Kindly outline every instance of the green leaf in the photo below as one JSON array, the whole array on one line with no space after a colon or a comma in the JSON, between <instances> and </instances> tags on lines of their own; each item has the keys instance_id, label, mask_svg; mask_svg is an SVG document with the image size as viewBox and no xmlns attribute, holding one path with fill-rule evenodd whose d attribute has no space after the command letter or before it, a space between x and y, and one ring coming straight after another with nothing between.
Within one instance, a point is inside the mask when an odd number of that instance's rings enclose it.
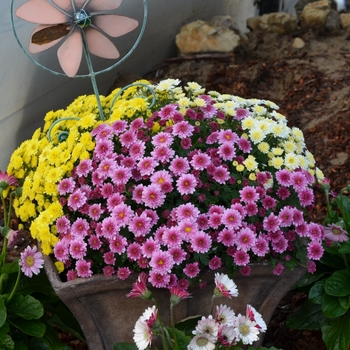
<instances>
[{"instance_id":1,"label":"green leaf","mask_svg":"<svg viewBox=\"0 0 350 350\"><path fill-rule=\"evenodd\" d=\"M303 277L302 276L299 280L293 287L293 289L299 289L303 287L308 286L314 283L324 276L326 272L322 272L318 270L313 274L306 273Z\"/></svg>"},{"instance_id":2,"label":"green leaf","mask_svg":"<svg viewBox=\"0 0 350 350\"><path fill-rule=\"evenodd\" d=\"M14 326L24 333L30 336L36 337L41 339L44 335L46 327L45 324L37 320L36 320L15 319L14 319L8 322Z\"/></svg>"},{"instance_id":3,"label":"green leaf","mask_svg":"<svg viewBox=\"0 0 350 350\"><path fill-rule=\"evenodd\" d=\"M24 343L15 341L15 345L14 350L29 350L27 346Z\"/></svg>"},{"instance_id":4,"label":"green leaf","mask_svg":"<svg viewBox=\"0 0 350 350\"><path fill-rule=\"evenodd\" d=\"M344 297L340 297L338 298L340 303L343 308L348 309L350 308L350 296L346 296Z\"/></svg>"},{"instance_id":5,"label":"green leaf","mask_svg":"<svg viewBox=\"0 0 350 350\"><path fill-rule=\"evenodd\" d=\"M326 318L331 318L338 317L346 313L347 309L343 308L339 301L338 297L335 297L330 295L326 293L324 293L322 297L322 310Z\"/></svg>"},{"instance_id":6,"label":"green leaf","mask_svg":"<svg viewBox=\"0 0 350 350\"><path fill-rule=\"evenodd\" d=\"M135 344L125 343L118 343L114 345L114 350L138 350L137 346ZM148 347L146 350L149 349Z\"/></svg>"},{"instance_id":7,"label":"green leaf","mask_svg":"<svg viewBox=\"0 0 350 350\"><path fill-rule=\"evenodd\" d=\"M4 300L1 296L0 298L0 326L1 328L4 324L7 318L7 311Z\"/></svg>"},{"instance_id":8,"label":"green leaf","mask_svg":"<svg viewBox=\"0 0 350 350\"><path fill-rule=\"evenodd\" d=\"M323 326L322 329L323 340L326 345L327 349L338 350L348 350L350 343L350 331L349 333L350 325L350 317L349 312L340 317L327 321L327 325Z\"/></svg>"},{"instance_id":9,"label":"green leaf","mask_svg":"<svg viewBox=\"0 0 350 350\"><path fill-rule=\"evenodd\" d=\"M178 345L179 346L175 348L178 349L187 349L187 347L192 338L192 336L188 336L184 334L185 333L175 328L175 332ZM172 337L173 337L173 333L174 331L172 327L166 327L167 330L171 336Z\"/></svg>"},{"instance_id":10,"label":"green leaf","mask_svg":"<svg viewBox=\"0 0 350 350\"><path fill-rule=\"evenodd\" d=\"M193 330L196 326L198 322L201 318L203 316L199 315L195 315L197 316L191 316L184 319L175 324L175 328L183 332L187 335L191 335Z\"/></svg>"},{"instance_id":11,"label":"green leaf","mask_svg":"<svg viewBox=\"0 0 350 350\"><path fill-rule=\"evenodd\" d=\"M19 268L18 261L14 261L10 263L5 263L2 268L1 271L1 273L6 273L8 274L17 273Z\"/></svg>"},{"instance_id":12,"label":"green leaf","mask_svg":"<svg viewBox=\"0 0 350 350\"><path fill-rule=\"evenodd\" d=\"M3 350L14 350L15 345L12 339L9 335L5 335L7 336L1 340L0 343L0 349Z\"/></svg>"},{"instance_id":13,"label":"green leaf","mask_svg":"<svg viewBox=\"0 0 350 350\"><path fill-rule=\"evenodd\" d=\"M8 323L6 321L2 326L1 328L0 326L0 340L4 338L6 335L6 334L10 332L10 328Z\"/></svg>"},{"instance_id":14,"label":"green leaf","mask_svg":"<svg viewBox=\"0 0 350 350\"><path fill-rule=\"evenodd\" d=\"M350 241L346 241L348 242L343 242L338 250L338 252L342 254L346 254L350 253Z\"/></svg>"},{"instance_id":15,"label":"green leaf","mask_svg":"<svg viewBox=\"0 0 350 350\"><path fill-rule=\"evenodd\" d=\"M338 269L343 269L346 267L342 258L339 254L338 252L338 248L328 248L327 250L326 248L326 252L322 257L320 261L324 265ZM331 249L334 251L330 254L328 254L327 251Z\"/></svg>"},{"instance_id":16,"label":"green leaf","mask_svg":"<svg viewBox=\"0 0 350 350\"><path fill-rule=\"evenodd\" d=\"M17 293L10 301L7 306L9 313L12 313L28 320L39 319L44 313L44 309L42 304L36 299L29 295L24 296Z\"/></svg>"},{"instance_id":17,"label":"green leaf","mask_svg":"<svg viewBox=\"0 0 350 350\"><path fill-rule=\"evenodd\" d=\"M294 313L288 318L286 323L289 328L307 330L316 330L321 328L325 324L326 320L323 314L321 309L321 305L315 304L307 300L301 307L299 310Z\"/></svg>"},{"instance_id":18,"label":"green leaf","mask_svg":"<svg viewBox=\"0 0 350 350\"><path fill-rule=\"evenodd\" d=\"M315 283L313 287L310 289L308 298L309 298L310 301L316 304L321 304L322 300L322 295L323 295L325 291L324 287L326 280L322 280Z\"/></svg>"},{"instance_id":19,"label":"green leaf","mask_svg":"<svg viewBox=\"0 0 350 350\"><path fill-rule=\"evenodd\" d=\"M29 350L50 350L55 349L50 347L44 342L44 340L43 339L35 338L30 339ZM57 347L56 350L62 350L62 348L58 349Z\"/></svg>"},{"instance_id":20,"label":"green leaf","mask_svg":"<svg viewBox=\"0 0 350 350\"><path fill-rule=\"evenodd\" d=\"M346 269L347 270L342 270L334 272L333 275L328 278L325 284L325 291L330 295L340 297L350 295L350 271Z\"/></svg>"}]
</instances>

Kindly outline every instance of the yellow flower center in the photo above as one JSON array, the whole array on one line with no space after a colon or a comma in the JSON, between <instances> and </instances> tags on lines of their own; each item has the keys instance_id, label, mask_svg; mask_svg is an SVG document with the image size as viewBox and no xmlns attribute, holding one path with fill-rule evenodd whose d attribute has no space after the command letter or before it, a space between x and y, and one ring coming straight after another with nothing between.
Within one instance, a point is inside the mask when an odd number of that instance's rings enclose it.
<instances>
[{"instance_id":1,"label":"yellow flower center","mask_svg":"<svg viewBox=\"0 0 350 350\"><path fill-rule=\"evenodd\" d=\"M25 262L27 267L30 267L34 265L34 260L33 256L27 256Z\"/></svg>"}]
</instances>

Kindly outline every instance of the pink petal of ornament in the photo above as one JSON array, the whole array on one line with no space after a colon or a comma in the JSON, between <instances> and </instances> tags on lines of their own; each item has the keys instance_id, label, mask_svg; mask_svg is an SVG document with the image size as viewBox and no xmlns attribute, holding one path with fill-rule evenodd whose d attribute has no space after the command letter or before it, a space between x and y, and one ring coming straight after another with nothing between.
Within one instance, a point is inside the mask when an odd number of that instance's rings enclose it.
<instances>
[{"instance_id":1,"label":"pink petal of ornament","mask_svg":"<svg viewBox=\"0 0 350 350\"><path fill-rule=\"evenodd\" d=\"M68 28L68 32L65 32L63 28L62 32L62 36L56 39L50 41L50 36L49 34L46 36L47 38L46 42L44 37L42 43L38 44L38 39L33 39L35 38L35 34L39 33L43 31L43 29L48 29L48 33L51 30L49 29L58 27L58 26L46 25L40 25L33 31L29 45L29 52L33 54L36 54L44 51L52 47L62 40L64 36L68 34L69 30L69 25L65 25L61 24L59 26L63 26L64 28Z\"/></svg>"},{"instance_id":2,"label":"pink petal of ornament","mask_svg":"<svg viewBox=\"0 0 350 350\"><path fill-rule=\"evenodd\" d=\"M29 0L18 8L16 12L17 17L29 22L33 23L44 24L55 24L64 23L68 21L68 16L67 16L56 8L51 4L49 2L41 0Z\"/></svg>"},{"instance_id":3,"label":"pink petal of ornament","mask_svg":"<svg viewBox=\"0 0 350 350\"><path fill-rule=\"evenodd\" d=\"M82 40L82 36L80 30L74 30L67 38L58 50L57 55L58 55L58 59L62 69L68 77L74 77L77 73L80 66L83 51Z\"/></svg>"},{"instance_id":4,"label":"pink petal of ornament","mask_svg":"<svg viewBox=\"0 0 350 350\"><path fill-rule=\"evenodd\" d=\"M87 9L88 10L96 12L97 11L103 11L115 9L119 7L122 4L123 0L90 0L86 7Z\"/></svg>"},{"instance_id":5,"label":"pink petal of ornament","mask_svg":"<svg viewBox=\"0 0 350 350\"><path fill-rule=\"evenodd\" d=\"M102 30L109 35L113 37L118 37L126 34L138 27L138 21L124 16L114 15L102 15L98 16L93 16L93 24Z\"/></svg>"},{"instance_id":6,"label":"pink petal of ornament","mask_svg":"<svg viewBox=\"0 0 350 350\"><path fill-rule=\"evenodd\" d=\"M120 55L118 51L113 42L104 35L98 31L92 28L87 28L85 31L88 48L91 53L99 57L111 59L117 59Z\"/></svg>"},{"instance_id":7,"label":"pink petal of ornament","mask_svg":"<svg viewBox=\"0 0 350 350\"><path fill-rule=\"evenodd\" d=\"M73 12L72 3L71 5L71 0L53 0L53 4L54 3L58 6L63 10L70 14L74 13Z\"/></svg>"}]
</instances>

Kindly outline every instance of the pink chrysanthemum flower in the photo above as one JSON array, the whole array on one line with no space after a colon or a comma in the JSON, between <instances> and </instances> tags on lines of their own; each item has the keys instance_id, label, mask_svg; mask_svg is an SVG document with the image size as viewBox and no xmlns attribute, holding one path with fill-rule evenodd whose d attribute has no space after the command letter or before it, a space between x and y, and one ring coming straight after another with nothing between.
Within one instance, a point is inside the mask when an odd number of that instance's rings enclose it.
<instances>
[{"instance_id":1,"label":"pink chrysanthemum flower","mask_svg":"<svg viewBox=\"0 0 350 350\"><path fill-rule=\"evenodd\" d=\"M311 188L304 188L298 192L298 196L300 201L301 206L304 207L310 206L314 201L314 194Z\"/></svg>"},{"instance_id":2,"label":"pink chrysanthemum flower","mask_svg":"<svg viewBox=\"0 0 350 350\"><path fill-rule=\"evenodd\" d=\"M115 220L115 216L111 217L106 217L102 222L102 226L103 234L105 238L112 239L116 236L119 231L119 227L120 228L116 219Z\"/></svg>"},{"instance_id":3,"label":"pink chrysanthemum flower","mask_svg":"<svg viewBox=\"0 0 350 350\"><path fill-rule=\"evenodd\" d=\"M69 251L69 252L73 259L79 260L84 258L86 254L87 250L87 244L81 239L75 239L70 242Z\"/></svg>"},{"instance_id":4,"label":"pink chrysanthemum flower","mask_svg":"<svg viewBox=\"0 0 350 350\"><path fill-rule=\"evenodd\" d=\"M113 208L112 213L112 215L116 222L119 227L124 227L129 223L132 216L133 211L132 210L129 206L123 203L121 203L119 204Z\"/></svg>"},{"instance_id":5,"label":"pink chrysanthemum flower","mask_svg":"<svg viewBox=\"0 0 350 350\"><path fill-rule=\"evenodd\" d=\"M56 226L58 233L66 234L70 228L70 223L69 219L65 216L62 216L56 220Z\"/></svg>"},{"instance_id":6,"label":"pink chrysanthemum flower","mask_svg":"<svg viewBox=\"0 0 350 350\"><path fill-rule=\"evenodd\" d=\"M117 277L122 280L125 280L130 276L131 272L129 268L127 267L119 267L117 270Z\"/></svg>"},{"instance_id":7,"label":"pink chrysanthemum flower","mask_svg":"<svg viewBox=\"0 0 350 350\"><path fill-rule=\"evenodd\" d=\"M89 207L89 214L90 218L96 221L99 219L103 211L102 212L101 204L99 203L95 203Z\"/></svg>"},{"instance_id":8,"label":"pink chrysanthemum flower","mask_svg":"<svg viewBox=\"0 0 350 350\"><path fill-rule=\"evenodd\" d=\"M197 186L197 181L194 175L190 174L184 174L180 176L176 183L178 192L182 195L184 195L191 194L195 192L196 184Z\"/></svg>"},{"instance_id":9,"label":"pink chrysanthemum flower","mask_svg":"<svg viewBox=\"0 0 350 350\"><path fill-rule=\"evenodd\" d=\"M198 228L202 230L206 230L210 227L209 222L208 216L205 214L199 214L196 221L197 221Z\"/></svg>"},{"instance_id":10,"label":"pink chrysanthemum flower","mask_svg":"<svg viewBox=\"0 0 350 350\"><path fill-rule=\"evenodd\" d=\"M191 137L193 133L194 129L194 128L189 122L185 121L180 121L182 122L176 123L173 127L172 134L175 136L177 136L182 139L184 138Z\"/></svg>"},{"instance_id":11,"label":"pink chrysanthemum flower","mask_svg":"<svg viewBox=\"0 0 350 350\"><path fill-rule=\"evenodd\" d=\"M103 139L103 140L98 141L95 146L94 151L93 157L98 159L101 160L106 158L112 154L114 150L114 144L111 140L107 140Z\"/></svg>"},{"instance_id":12,"label":"pink chrysanthemum flower","mask_svg":"<svg viewBox=\"0 0 350 350\"><path fill-rule=\"evenodd\" d=\"M314 241L309 243L307 248L308 258L314 260L319 260L321 259L324 252L324 250L321 243Z\"/></svg>"},{"instance_id":13,"label":"pink chrysanthemum flower","mask_svg":"<svg viewBox=\"0 0 350 350\"><path fill-rule=\"evenodd\" d=\"M211 237L203 231L199 231L193 236L191 236L190 241L193 251L199 253L207 253L211 247L212 241Z\"/></svg>"},{"instance_id":14,"label":"pink chrysanthemum flower","mask_svg":"<svg viewBox=\"0 0 350 350\"><path fill-rule=\"evenodd\" d=\"M237 142L237 144L239 148L242 152L247 153L251 152L252 148L251 142L245 138L243 137L241 137Z\"/></svg>"},{"instance_id":15,"label":"pink chrysanthemum flower","mask_svg":"<svg viewBox=\"0 0 350 350\"><path fill-rule=\"evenodd\" d=\"M163 183L170 182L168 183L172 182L172 178L169 172L165 170L161 170L153 173L150 178L150 182L153 184L159 185L160 187Z\"/></svg>"},{"instance_id":16,"label":"pink chrysanthemum flower","mask_svg":"<svg viewBox=\"0 0 350 350\"><path fill-rule=\"evenodd\" d=\"M290 191L285 187L280 187L277 191L276 193L278 197L282 199L283 200L287 199L290 195Z\"/></svg>"},{"instance_id":17,"label":"pink chrysanthemum flower","mask_svg":"<svg viewBox=\"0 0 350 350\"><path fill-rule=\"evenodd\" d=\"M74 191L76 183L75 182L72 178L68 178L66 179L62 179L64 180L60 181L57 188L61 196L62 195L66 195L67 193L71 193Z\"/></svg>"},{"instance_id":18,"label":"pink chrysanthemum flower","mask_svg":"<svg viewBox=\"0 0 350 350\"><path fill-rule=\"evenodd\" d=\"M211 227L215 229L219 228L219 227L222 223L222 214L214 213L209 216L209 223Z\"/></svg>"},{"instance_id":19,"label":"pink chrysanthemum flower","mask_svg":"<svg viewBox=\"0 0 350 350\"><path fill-rule=\"evenodd\" d=\"M253 203L247 203L244 208L245 208L246 214L248 216L253 216L257 214L258 212L258 207L256 203L252 202Z\"/></svg>"},{"instance_id":20,"label":"pink chrysanthemum flower","mask_svg":"<svg viewBox=\"0 0 350 350\"><path fill-rule=\"evenodd\" d=\"M130 146L129 151L129 153L132 158L136 160L138 160L144 156L145 150L146 147L144 142L139 140L137 140Z\"/></svg>"},{"instance_id":21,"label":"pink chrysanthemum flower","mask_svg":"<svg viewBox=\"0 0 350 350\"><path fill-rule=\"evenodd\" d=\"M73 236L78 238L78 237L82 238L86 236L90 227L90 226L87 220L82 218L77 218L75 222L71 225L71 232Z\"/></svg>"},{"instance_id":22,"label":"pink chrysanthemum flower","mask_svg":"<svg viewBox=\"0 0 350 350\"><path fill-rule=\"evenodd\" d=\"M329 224L324 228L325 236L328 239L335 242L344 242L349 240L348 233L341 227L335 224Z\"/></svg>"},{"instance_id":23,"label":"pink chrysanthemum flower","mask_svg":"<svg viewBox=\"0 0 350 350\"><path fill-rule=\"evenodd\" d=\"M293 209L290 207L286 207L282 208L278 215L278 216L280 220L280 226L282 227L286 227L290 226L293 222Z\"/></svg>"},{"instance_id":24,"label":"pink chrysanthemum flower","mask_svg":"<svg viewBox=\"0 0 350 350\"><path fill-rule=\"evenodd\" d=\"M180 264L186 259L186 255L187 255L185 251L180 247L171 247L169 250L169 251L173 258L174 264Z\"/></svg>"},{"instance_id":25,"label":"pink chrysanthemum flower","mask_svg":"<svg viewBox=\"0 0 350 350\"><path fill-rule=\"evenodd\" d=\"M116 165L114 161L114 160L107 158L105 159L103 159L96 170L101 178L105 179L112 174L113 171Z\"/></svg>"},{"instance_id":26,"label":"pink chrysanthemum flower","mask_svg":"<svg viewBox=\"0 0 350 350\"><path fill-rule=\"evenodd\" d=\"M277 276L281 275L284 270L284 266L280 263L278 263L273 270L273 274L277 275Z\"/></svg>"},{"instance_id":27,"label":"pink chrysanthemum flower","mask_svg":"<svg viewBox=\"0 0 350 350\"><path fill-rule=\"evenodd\" d=\"M153 157L143 157L138 163L138 169L140 172L141 176L148 175L152 175L156 166L158 165L158 162L155 161Z\"/></svg>"},{"instance_id":28,"label":"pink chrysanthemum flower","mask_svg":"<svg viewBox=\"0 0 350 350\"><path fill-rule=\"evenodd\" d=\"M198 226L196 220L191 218L190 219L186 219L186 218L182 220L179 223L177 227L179 232L185 241L189 241L194 235L198 233Z\"/></svg>"},{"instance_id":29,"label":"pink chrysanthemum flower","mask_svg":"<svg viewBox=\"0 0 350 350\"><path fill-rule=\"evenodd\" d=\"M269 247L267 239L262 236L260 236L256 239L255 244L252 248L253 253L258 256L260 257L264 257L269 251Z\"/></svg>"},{"instance_id":30,"label":"pink chrysanthemum flower","mask_svg":"<svg viewBox=\"0 0 350 350\"><path fill-rule=\"evenodd\" d=\"M80 176L85 177L91 172L93 168L92 167L92 160L90 159L85 159L84 161L83 159L75 169L77 175Z\"/></svg>"},{"instance_id":31,"label":"pink chrysanthemum flower","mask_svg":"<svg viewBox=\"0 0 350 350\"><path fill-rule=\"evenodd\" d=\"M278 170L275 175L278 182L281 186L287 187L291 185L291 174L290 170L286 169L281 169L283 170Z\"/></svg>"},{"instance_id":32,"label":"pink chrysanthemum flower","mask_svg":"<svg viewBox=\"0 0 350 350\"><path fill-rule=\"evenodd\" d=\"M130 169L121 165L119 166L115 166L110 175L111 179L112 179L114 184L117 185L123 185L127 184L127 183L131 177L131 173Z\"/></svg>"},{"instance_id":33,"label":"pink chrysanthemum flower","mask_svg":"<svg viewBox=\"0 0 350 350\"><path fill-rule=\"evenodd\" d=\"M160 109L158 114L162 121L163 120L168 120L172 118L175 114L177 111L177 105L175 104L168 104Z\"/></svg>"},{"instance_id":34,"label":"pink chrysanthemum flower","mask_svg":"<svg viewBox=\"0 0 350 350\"><path fill-rule=\"evenodd\" d=\"M116 260L116 259L113 252L110 251L103 253L103 257L105 264L111 265L115 265L114 264Z\"/></svg>"},{"instance_id":35,"label":"pink chrysanthemum flower","mask_svg":"<svg viewBox=\"0 0 350 350\"><path fill-rule=\"evenodd\" d=\"M228 142L229 143L234 143L238 141L238 135L234 132L231 130L221 130L219 131L218 140L220 144Z\"/></svg>"},{"instance_id":36,"label":"pink chrysanthemum flower","mask_svg":"<svg viewBox=\"0 0 350 350\"><path fill-rule=\"evenodd\" d=\"M250 258L248 253L242 250L237 250L234 254L233 259L234 257L234 261L237 266L243 266L247 265L250 261Z\"/></svg>"},{"instance_id":37,"label":"pink chrysanthemum flower","mask_svg":"<svg viewBox=\"0 0 350 350\"><path fill-rule=\"evenodd\" d=\"M315 223L309 223L307 226L308 235L311 240L316 240L321 241L324 237L324 231L323 226L320 225Z\"/></svg>"},{"instance_id":38,"label":"pink chrysanthemum flower","mask_svg":"<svg viewBox=\"0 0 350 350\"><path fill-rule=\"evenodd\" d=\"M207 168L211 161L209 156L207 154L203 153L198 153L193 156L191 161L190 162L190 163L195 170L202 170Z\"/></svg>"},{"instance_id":39,"label":"pink chrysanthemum flower","mask_svg":"<svg viewBox=\"0 0 350 350\"><path fill-rule=\"evenodd\" d=\"M102 245L102 243L99 237L95 235L91 235L88 242L91 249L96 250L100 249Z\"/></svg>"},{"instance_id":40,"label":"pink chrysanthemum flower","mask_svg":"<svg viewBox=\"0 0 350 350\"><path fill-rule=\"evenodd\" d=\"M230 174L227 168L221 165L220 165L216 167L212 175L215 181L221 184L225 184L230 178Z\"/></svg>"},{"instance_id":41,"label":"pink chrysanthemum flower","mask_svg":"<svg viewBox=\"0 0 350 350\"><path fill-rule=\"evenodd\" d=\"M126 250L126 248L128 243L126 238L122 236L118 235L116 235L113 239L109 240L109 249L114 253L116 253L120 255L124 253Z\"/></svg>"},{"instance_id":42,"label":"pink chrysanthemum flower","mask_svg":"<svg viewBox=\"0 0 350 350\"><path fill-rule=\"evenodd\" d=\"M124 158L120 161L120 165L121 165L127 168L131 168L130 169L134 167L136 163L136 160L134 158L130 157L126 157Z\"/></svg>"},{"instance_id":43,"label":"pink chrysanthemum flower","mask_svg":"<svg viewBox=\"0 0 350 350\"><path fill-rule=\"evenodd\" d=\"M249 116L250 114L248 110L243 108L237 108L235 112L235 114L234 119L239 120L241 120Z\"/></svg>"},{"instance_id":44,"label":"pink chrysanthemum flower","mask_svg":"<svg viewBox=\"0 0 350 350\"><path fill-rule=\"evenodd\" d=\"M77 189L69 196L68 200L68 204L73 210L77 210L83 206L87 201L87 198L84 192L79 189Z\"/></svg>"},{"instance_id":45,"label":"pink chrysanthemum flower","mask_svg":"<svg viewBox=\"0 0 350 350\"><path fill-rule=\"evenodd\" d=\"M150 231L152 225L151 224L151 219L144 213L140 214L142 215L134 215L131 219L128 227L130 231L131 232L136 236L134 237L146 236Z\"/></svg>"},{"instance_id":46,"label":"pink chrysanthemum flower","mask_svg":"<svg viewBox=\"0 0 350 350\"><path fill-rule=\"evenodd\" d=\"M114 267L112 266L106 266L102 269L104 270L102 271L104 276L109 277L113 276L115 272Z\"/></svg>"},{"instance_id":47,"label":"pink chrysanthemum flower","mask_svg":"<svg viewBox=\"0 0 350 350\"><path fill-rule=\"evenodd\" d=\"M159 185L151 184L151 185L144 187L142 193L142 200L146 206L150 208L155 209L163 205L166 197L164 193L162 192L160 187Z\"/></svg>"},{"instance_id":48,"label":"pink chrysanthemum flower","mask_svg":"<svg viewBox=\"0 0 350 350\"><path fill-rule=\"evenodd\" d=\"M218 241L219 242L228 247L233 246L234 244L236 235L235 234L232 230L225 228L219 232L217 239Z\"/></svg>"},{"instance_id":49,"label":"pink chrysanthemum flower","mask_svg":"<svg viewBox=\"0 0 350 350\"><path fill-rule=\"evenodd\" d=\"M285 252L288 246L288 241L282 236L281 235L280 239L276 240L272 242L272 247L273 251L279 254Z\"/></svg>"},{"instance_id":50,"label":"pink chrysanthemum flower","mask_svg":"<svg viewBox=\"0 0 350 350\"><path fill-rule=\"evenodd\" d=\"M54 248L54 253L55 257L58 261L65 262L68 260L69 256L69 252L68 245L67 243L63 241L58 241L60 242L57 242Z\"/></svg>"},{"instance_id":51,"label":"pink chrysanthemum flower","mask_svg":"<svg viewBox=\"0 0 350 350\"><path fill-rule=\"evenodd\" d=\"M151 258L153 254L155 251L160 249L160 244L156 240L151 237L150 237L143 243L141 248L142 252L142 256L143 255L148 258Z\"/></svg>"},{"instance_id":52,"label":"pink chrysanthemum flower","mask_svg":"<svg viewBox=\"0 0 350 350\"><path fill-rule=\"evenodd\" d=\"M215 131L213 132L207 137L206 142L206 143L211 145L212 144L216 143L218 141L219 133L220 132Z\"/></svg>"},{"instance_id":53,"label":"pink chrysanthemum flower","mask_svg":"<svg viewBox=\"0 0 350 350\"><path fill-rule=\"evenodd\" d=\"M150 261L150 265L155 273L158 273L162 275L170 273L174 263L172 255L167 251L163 251L159 250L153 253Z\"/></svg>"},{"instance_id":54,"label":"pink chrysanthemum flower","mask_svg":"<svg viewBox=\"0 0 350 350\"><path fill-rule=\"evenodd\" d=\"M252 248L255 244L256 240L256 236L254 232L250 229L248 227L240 230L237 235L236 238L235 244L236 244L238 248L246 252Z\"/></svg>"},{"instance_id":55,"label":"pink chrysanthemum flower","mask_svg":"<svg viewBox=\"0 0 350 350\"><path fill-rule=\"evenodd\" d=\"M93 273L91 269L91 261L79 260L76 262L76 266L77 276L79 277L86 278L91 277Z\"/></svg>"},{"instance_id":56,"label":"pink chrysanthemum flower","mask_svg":"<svg viewBox=\"0 0 350 350\"><path fill-rule=\"evenodd\" d=\"M231 161L235 158L236 154L236 153L235 149L233 145L229 143L225 143L221 145L220 145L218 149L218 153L221 158L226 161Z\"/></svg>"},{"instance_id":57,"label":"pink chrysanthemum flower","mask_svg":"<svg viewBox=\"0 0 350 350\"><path fill-rule=\"evenodd\" d=\"M269 210L269 209L273 209L276 205L276 200L270 196L269 197L268 195L263 198L262 202L264 209Z\"/></svg>"},{"instance_id":58,"label":"pink chrysanthemum flower","mask_svg":"<svg viewBox=\"0 0 350 350\"><path fill-rule=\"evenodd\" d=\"M182 204L178 207L176 209L176 216L178 220L191 219L196 219L200 213L197 207L191 203L186 203L188 204Z\"/></svg>"},{"instance_id":59,"label":"pink chrysanthemum flower","mask_svg":"<svg viewBox=\"0 0 350 350\"><path fill-rule=\"evenodd\" d=\"M198 262L193 262L195 263L190 263L186 265L183 271L188 277L193 278L197 276L199 274L200 270L198 264Z\"/></svg>"},{"instance_id":60,"label":"pink chrysanthemum flower","mask_svg":"<svg viewBox=\"0 0 350 350\"><path fill-rule=\"evenodd\" d=\"M187 173L190 168L188 160L185 158L177 156L175 156L175 157L170 163L169 169L174 175L179 176L183 174Z\"/></svg>"},{"instance_id":61,"label":"pink chrysanthemum flower","mask_svg":"<svg viewBox=\"0 0 350 350\"><path fill-rule=\"evenodd\" d=\"M216 270L222 267L222 259L220 257L216 256L214 256L214 257L210 259L209 264L210 265L208 265L211 270Z\"/></svg>"},{"instance_id":62,"label":"pink chrysanthemum flower","mask_svg":"<svg viewBox=\"0 0 350 350\"><path fill-rule=\"evenodd\" d=\"M134 201L138 204L142 204L143 203L142 194L145 187L144 185L140 184L134 188L134 189L132 193L132 197L133 201Z\"/></svg>"},{"instance_id":63,"label":"pink chrysanthemum flower","mask_svg":"<svg viewBox=\"0 0 350 350\"><path fill-rule=\"evenodd\" d=\"M161 274L152 270L151 270L149 274L149 281L154 287L159 288L167 288L169 284L170 280L170 274Z\"/></svg>"},{"instance_id":64,"label":"pink chrysanthemum flower","mask_svg":"<svg viewBox=\"0 0 350 350\"><path fill-rule=\"evenodd\" d=\"M127 121L123 120L116 120L111 126L111 127L116 135L117 135L124 132L126 130L128 123Z\"/></svg>"},{"instance_id":65,"label":"pink chrysanthemum flower","mask_svg":"<svg viewBox=\"0 0 350 350\"><path fill-rule=\"evenodd\" d=\"M239 191L241 198L242 201L246 203L256 202L259 198L259 194L257 192L255 187L251 186L246 186L241 190Z\"/></svg>"},{"instance_id":66,"label":"pink chrysanthemum flower","mask_svg":"<svg viewBox=\"0 0 350 350\"><path fill-rule=\"evenodd\" d=\"M242 226L242 220L243 219L239 211L238 210L229 208L230 209L226 209L222 215L221 222L229 229L236 229Z\"/></svg>"},{"instance_id":67,"label":"pink chrysanthemum flower","mask_svg":"<svg viewBox=\"0 0 350 350\"><path fill-rule=\"evenodd\" d=\"M122 146L128 148L133 145L132 144L136 142L137 138L136 137L135 132L131 131L132 130L127 130L119 136L119 140Z\"/></svg>"},{"instance_id":68,"label":"pink chrysanthemum flower","mask_svg":"<svg viewBox=\"0 0 350 350\"><path fill-rule=\"evenodd\" d=\"M214 296L219 297L223 296L229 298L238 296L238 290L236 285L233 280L229 278L226 274L219 273L215 273L214 281L215 283Z\"/></svg>"},{"instance_id":69,"label":"pink chrysanthemum flower","mask_svg":"<svg viewBox=\"0 0 350 350\"><path fill-rule=\"evenodd\" d=\"M173 135L167 132L159 132L159 133L152 137L152 139L151 143L152 143L154 147L162 147L160 146L166 147L170 147L172 144L174 139Z\"/></svg>"},{"instance_id":70,"label":"pink chrysanthemum flower","mask_svg":"<svg viewBox=\"0 0 350 350\"><path fill-rule=\"evenodd\" d=\"M164 244L168 246L169 248L172 247L180 247L182 243L182 236L180 233L178 228L176 227L171 227L166 229L162 237Z\"/></svg>"},{"instance_id":71,"label":"pink chrysanthemum flower","mask_svg":"<svg viewBox=\"0 0 350 350\"><path fill-rule=\"evenodd\" d=\"M142 252L141 250L141 246L137 243L132 243L128 246L127 250L127 254L129 259L133 261L137 261L141 256Z\"/></svg>"},{"instance_id":72,"label":"pink chrysanthemum flower","mask_svg":"<svg viewBox=\"0 0 350 350\"><path fill-rule=\"evenodd\" d=\"M263 226L266 231L270 231L275 232L279 229L280 221L279 217L272 213L270 215L264 218L263 222Z\"/></svg>"},{"instance_id":73,"label":"pink chrysanthemum flower","mask_svg":"<svg viewBox=\"0 0 350 350\"><path fill-rule=\"evenodd\" d=\"M298 192L302 190L306 187L307 183L307 180L305 176L302 172L296 171L291 174L291 184L295 190L296 191Z\"/></svg>"}]
</instances>

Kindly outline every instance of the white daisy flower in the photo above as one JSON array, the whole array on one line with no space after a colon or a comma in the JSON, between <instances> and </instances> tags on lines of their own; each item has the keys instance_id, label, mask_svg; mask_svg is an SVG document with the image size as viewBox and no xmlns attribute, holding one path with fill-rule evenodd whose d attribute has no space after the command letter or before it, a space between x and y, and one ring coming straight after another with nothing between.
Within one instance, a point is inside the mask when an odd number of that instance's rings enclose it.
<instances>
[{"instance_id":1,"label":"white daisy flower","mask_svg":"<svg viewBox=\"0 0 350 350\"><path fill-rule=\"evenodd\" d=\"M205 333L203 334L199 334L194 337L189 344L187 348L189 350L214 350L215 348L215 338L214 338L209 335Z\"/></svg>"},{"instance_id":2,"label":"white daisy flower","mask_svg":"<svg viewBox=\"0 0 350 350\"><path fill-rule=\"evenodd\" d=\"M261 315L255 308L248 304L246 310L246 315L251 321L255 321L260 332L266 332L267 328L267 326Z\"/></svg>"},{"instance_id":3,"label":"white daisy flower","mask_svg":"<svg viewBox=\"0 0 350 350\"><path fill-rule=\"evenodd\" d=\"M236 317L234 325L237 339L243 341L241 342L245 345L249 344L250 346L253 342L258 340L259 329L257 327L257 323L254 321L252 321L247 317L240 314Z\"/></svg>"},{"instance_id":4,"label":"white daisy flower","mask_svg":"<svg viewBox=\"0 0 350 350\"><path fill-rule=\"evenodd\" d=\"M207 318L203 316L201 320L199 320L195 329L193 332L194 335L205 334L209 335L214 338L216 339L218 335L218 331L219 325L213 318L210 314Z\"/></svg>"},{"instance_id":5,"label":"white daisy flower","mask_svg":"<svg viewBox=\"0 0 350 350\"><path fill-rule=\"evenodd\" d=\"M236 285L233 281L233 280L229 278L226 274L215 273L215 277L214 281L216 286L214 290L214 295L218 297L223 296L230 298L233 296L236 297L238 296L238 290Z\"/></svg>"},{"instance_id":6,"label":"white daisy flower","mask_svg":"<svg viewBox=\"0 0 350 350\"><path fill-rule=\"evenodd\" d=\"M216 307L215 318L218 323L222 325L232 326L234 321L235 315L235 313L229 306L221 304L220 307L218 304Z\"/></svg>"}]
</instances>

